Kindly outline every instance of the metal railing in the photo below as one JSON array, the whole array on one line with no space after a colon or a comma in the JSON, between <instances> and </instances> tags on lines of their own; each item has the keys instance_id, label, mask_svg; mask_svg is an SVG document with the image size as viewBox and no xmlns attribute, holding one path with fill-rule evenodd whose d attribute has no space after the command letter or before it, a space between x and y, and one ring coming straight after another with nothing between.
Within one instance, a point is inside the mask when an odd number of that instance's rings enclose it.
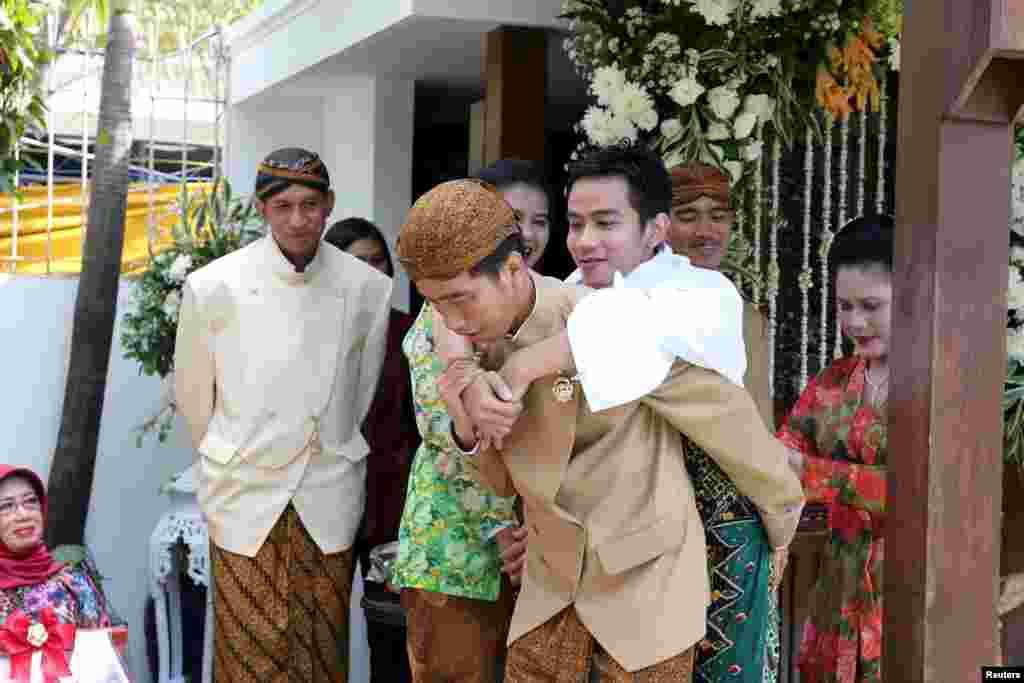
<instances>
[{"instance_id":1,"label":"metal railing","mask_svg":"<svg viewBox=\"0 0 1024 683\"><path fill-rule=\"evenodd\" d=\"M229 60L223 28L218 26L177 50L149 57L136 54L132 85L133 116L136 129L147 123L148 131L136 136L130 168L134 192L147 192L146 238L151 251L159 237L161 217L167 213L166 206L157 205L158 188L191 180L216 180L222 173L226 137ZM87 223L92 147L96 133L104 51L55 46L56 17L51 15L48 25L50 45L57 58L47 74L47 102L46 129L38 137L23 137L15 149L16 159L29 154L40 156L45 149L46 164L43 170L24 170L15 176L15 187L46 187L46 203L0 196L0 244L7 242L0 253L0 268L15 273L31 267L48 275L54 273L55 208L77 202L81 209L77 257L69 257L80 264ZM46 253L28 254L25 245L27 212L45 210ZM77 199L55 197L55 189L75 182L80 187ZM146 38L156 47L159 25L149 27ZM138 104L148 102L148 112L133 111ZM81 119L80 129L72 131L75 115Z\"/></svg>"}]
</instances>

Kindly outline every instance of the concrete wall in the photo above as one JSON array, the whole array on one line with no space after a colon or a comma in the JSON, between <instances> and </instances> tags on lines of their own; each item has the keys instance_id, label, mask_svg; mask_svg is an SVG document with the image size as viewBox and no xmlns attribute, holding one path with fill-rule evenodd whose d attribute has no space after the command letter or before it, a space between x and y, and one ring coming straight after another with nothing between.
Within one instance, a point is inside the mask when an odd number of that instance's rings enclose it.
<instances>
[{"instance_id":1,"label":"concrete wall","mask_svg":"<svg viewBox=\"0 0 1024 683\"><path fill-rule=\"evenodd\" d=\"M141 449L135 446L134 428L152 414L160 403L160 381L139 375L137 363L123 359L119 344L121 319L126 308L127 282L122 283L119 297L118 318L105 398L94 484L85 540L93 550L101 573L108 578L107 589L115 609L130 623L129 663L135 683L150 683L143 630L144 608L148 592L148 545L151 532L168 506L168 499L157 492L168 477L190 465L192 455L180 427L164 445L151 438ZM0 431L0 450L3 462L33 468L46 481L58 433L65 385L67 355L78 280L0 275L0 375L3 379L0 406L3 427ZM362 591L359 580L353 594L351 680L355 683L368 682L368 652L365 639L365 622L358 606Z\"/></svg>"},{"instance_id":2,"label":"concrete wall","mask_svg":"<svg viewBox=\"0 0 1024 683\"><path fill-rule=\"evenodd\" d=\"M280 147L302 147L319 153L328 167L337 199L328 223L352 216L367 218L377 224L391 243L392 251L402 222L412 200L413 85L411 81L377 78L367 75L339 75L324 81L316 96L294 94L290 90L276 88L230 108L230 153L227 157L226 173L238 192L251 193L255 181L257 164L268 154ZM399 267L392 302L400 310L409 311L409 281Z\"/></svg>"}]
</instances>

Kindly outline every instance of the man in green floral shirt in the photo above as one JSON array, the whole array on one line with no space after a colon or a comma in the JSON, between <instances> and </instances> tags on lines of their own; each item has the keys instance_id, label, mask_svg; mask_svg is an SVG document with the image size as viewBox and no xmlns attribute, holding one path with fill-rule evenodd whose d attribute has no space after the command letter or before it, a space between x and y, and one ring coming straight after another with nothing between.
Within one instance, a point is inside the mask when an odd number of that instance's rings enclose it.
<instances>
[{"instance_id":1,"label":"man in green floral shirt","mask_svg":"<svg viewBox=\"0 0 1024 683\"><path fill-rule=\"evenodd\" d=\"M418 427L423 439L413 463L399 535L399 552L393 568L392 584L402 590L402 602L407 612L409 661L414 681L443 680L478 683L496 682L502 665L509 622L514 604L514 591L508 579L502 575L500 551L495 538L502 529L516 525L515 497L501 497L482 483L475 459L464 455L452 438L452 423L438 384L446 365L435 350L433 308L426 303L403 343L411 371Z\"/></svg>"}]
</instances>

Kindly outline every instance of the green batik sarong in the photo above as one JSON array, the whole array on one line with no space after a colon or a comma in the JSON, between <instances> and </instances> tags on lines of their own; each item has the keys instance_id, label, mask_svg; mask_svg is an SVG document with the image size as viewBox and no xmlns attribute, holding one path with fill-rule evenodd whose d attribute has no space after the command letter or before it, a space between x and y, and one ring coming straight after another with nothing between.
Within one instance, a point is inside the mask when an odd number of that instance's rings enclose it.
<instances>
[{"instance_id":1,"label":"green batik sarong","mask_svg":"<svg viewBox=\"0 0 1024 683\"><path fill-rule=\"evenodd\" d=\"M707 633L697 647L694 683L719 683L723 681L741 680L747 683L775 683L778 676L779 646L779 615L775 595L769 591L769 575L772 553L763 524L756 509L709 456L683 436L687 466L695 491L697 506L706 531L711 598L707 614Z\"/></svg>"}]
</instances>

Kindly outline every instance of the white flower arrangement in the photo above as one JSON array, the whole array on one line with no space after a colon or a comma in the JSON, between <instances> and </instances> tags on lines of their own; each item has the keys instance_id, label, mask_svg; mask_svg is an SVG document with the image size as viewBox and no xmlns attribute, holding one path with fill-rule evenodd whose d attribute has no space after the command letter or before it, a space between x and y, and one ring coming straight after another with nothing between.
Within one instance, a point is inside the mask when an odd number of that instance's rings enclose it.
<instances>
[{"instance_id":1,"label":"white flower arrangement","mask_svg":"<svg viewBox=\"0 0 1024 683\"><path fill-rule=\"evenodd\" d=\"M1024 467L1024 128L1018 128L1016 136L1017 157L1013 169L1011 191L1012 195L1012 210L1010 226L1011 248L1009 258L1007 303L1007 374L1003 395L1004 441L1004 463Z\"/></svg>"},{"instance_id":2,"label":"white flower arrangement","mask_svg":"<svg viewBox=\"0 0 1024 683\"><path fill-rule=\"evenodd\" d=\"M615 5L594 0L563 0L562 17L568 19L571 35L562 45L580 73L588 80L597 104L588 109L579 125L588 145L600 147L641 141L655 145L668 165L699 159L724 168L738 181L748 175L764 152L758 131L766 129L780 135L788 145L806 125L818 126L813 114L817 105L841 113L876 100L878 87L871 70L862 67L876 52L896 52L901 3L897 0L686 0L623 0ZM822 70L837 69L837 74L821 79Z\"/></svg>"},{"instance_id":3,"label":"white flower arrangement","mask_svg":"<svg viewBox=\"0 0 1024 683\"><path fill-rule=\"evenodd\" d=\"M260 233L254 229L261 221L252 204L232 198L230 187L226 180L219 180L208 194L190 198L185 185L175 211L180 223L173 230L174 246L152 257L148 269L133 283L128 295L128 310L124 318L121 341L124 357L139 361L141 374L161 377L167 383L172 372L175 341L183 286L189 273L259 237ZM145 433L156 431L160 441L164 441L172 426L175 409L173 397L168 390L165 395L158 413L140 426L137 442L140 446Z\"/></svg>"}]
</instances>

